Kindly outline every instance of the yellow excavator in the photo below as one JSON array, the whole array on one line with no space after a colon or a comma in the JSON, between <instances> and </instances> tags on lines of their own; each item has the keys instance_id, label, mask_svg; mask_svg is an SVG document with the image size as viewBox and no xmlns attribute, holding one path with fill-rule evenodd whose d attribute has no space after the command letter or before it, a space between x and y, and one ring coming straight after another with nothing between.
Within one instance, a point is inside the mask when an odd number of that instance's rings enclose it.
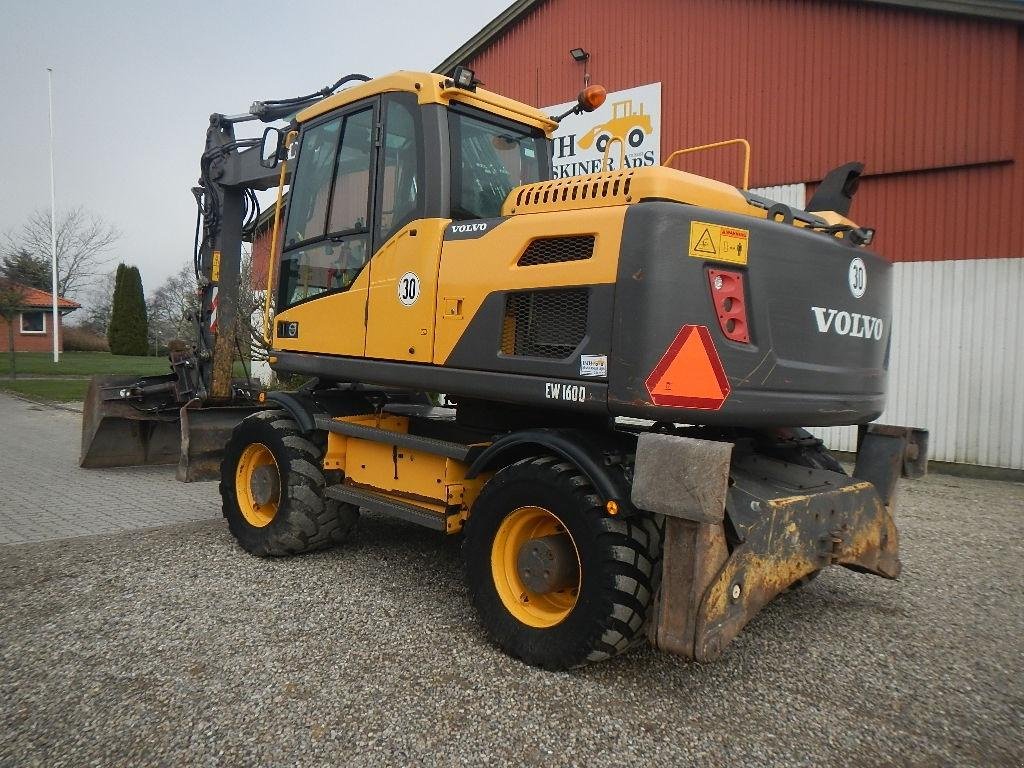
<instances>
[{"instance_id":1,"label":"yellow excavator","mask_svg":"<svg viewBox=\"0 0 1024 768\"><path fill-rule=\"evenodd\" d=\"M254 104L246 115L212 115L196 194L203 218L195 259L202 289L195 344L174 347L167 377L94 382L83 429L83 466L180 459L186 479L218 471L227 526L245 550L264 557L293 555L339 544L349 538L361 511L389 515L463 539L466 582L481 622L498 646L531 664L558 670L606 659L643 642L700 661L715 659L763 604L834 564L892 579L899 575L898 536L892 514L897 477L925 470L926 432L871 424L883 410L892 312L890 263L868 250L874 232L847 218L861 168L855 162L828 173L803 211L711 179L657 166L552 180L549 141L561 118L600 106L605 90L588 86L570 112L556 117L482 88L471 70L459 66L449 76L405 71L374 79L353 74L310 96ZM231 379L232 334L243 226L257 190L276 187L266 329L274 371L307 378L295 391L265 391ZM850 475L804 425L861 425L857 464ZM235 126L248 120L290 121L251 139L236 139Z\"/></svg>"}]
</instances>

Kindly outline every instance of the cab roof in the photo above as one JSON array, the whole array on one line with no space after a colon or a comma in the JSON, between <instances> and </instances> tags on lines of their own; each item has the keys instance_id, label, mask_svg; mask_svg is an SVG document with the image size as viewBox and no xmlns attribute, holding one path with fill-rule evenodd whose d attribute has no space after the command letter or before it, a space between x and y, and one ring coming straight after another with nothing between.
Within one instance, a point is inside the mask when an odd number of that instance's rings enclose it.
<instances>
[{"instance_id":1,"label":"cab roof","mask_svg":"<svg viewBox=\"0 0 1024 768\"><path fill-rule=\"evenodd\" d=\"M479 87L472 90L457 87L451 79L434 73L400 71L391 74L375 78L340 91L300 111L295 118L299 124L303 123L362 99L389 92L409 92L417 95L420 104L438 104L447 106L454 102L464 104L543 130L549 138L558 124L536 108Z\"/></svg>"}]
</instances>

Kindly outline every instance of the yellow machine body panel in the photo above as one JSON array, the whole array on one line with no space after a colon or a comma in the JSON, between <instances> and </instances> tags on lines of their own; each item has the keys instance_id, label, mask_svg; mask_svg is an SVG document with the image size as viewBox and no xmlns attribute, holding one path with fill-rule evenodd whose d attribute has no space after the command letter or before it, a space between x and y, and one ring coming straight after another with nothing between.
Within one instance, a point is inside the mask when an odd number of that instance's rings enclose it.
<instances>
[{"instance_id":1,"label":"yellow machine body panel","mask_svg":"<svg viewBox=\"0 0 1024 768\"><path fill-rule=\"evenodd\" d=\"M630 204L646 199L670 200L712 209L742 214L764 219L767 211L749 203L735 187L722 182L670 168L656 166L650 167L606 172L584 176L568 177L521 186L511 191L504 204L502 214L507 215L586 209Z\"/></svg>"},{"instance_id":2,"label":"yellow machine body panel","mask_svg":"<svg viewBox=\"0 0 1024 768\"><path fill-rule=\"evenodd\" d=\"M367 312L367 322L365 355L371 358L430 363L433 351L438 272L442 238L449 219L424 219L410 223L389 239L374 256L370 264L370 285Z\"/></svg>"},{"instance_id":3,"label":"yellow machine body panel","mask_svg":"<svg viewBox=\"0 0 1024 768\"><path fill-rule=\"evenodd\" d=\"M458 460L389 443L358 438L330 432L323 462L324 470L341 470L345 475L345 484L375 492L386 498L398 499L434 513L446 520L446 531L451 534L459 531L482 487L493 473L482 473L474 479L465 478L469 465ZM405 434L409 429L409 420L406 416L387 414L365 414L338 418L334 420Z\"/></svg>"},{"instance_id":4,"label":"yellow machine body panel","mask_svg":"<svg viewBox=\"0 0 1024 768\"><path fill-rule=\"evenodd\" d=\"M363 356L365 352L367 299L369 291L371 269L364 269L347 291L330 293L318 298L290 307L276 315L273 334L274 348L291 351L354 356ZM300 324L302 331L300 338L284 338L279 332L280 326L295 322Z\"/></svg>"},{"instance_id":5,"label":"yellow machine body panel","mask_svg":"<svg viewBox=\"0 0 1024 768\"><path fill-rule=\"evenodd\" d=\"M438 281L438 307L433 362L443 365L488 295L498 288L509 291L556 286L578 286L613 283L616 279L625 206L586 210L553 212L545 216L512 216L482 236L474 239L445 241L441 253L440 273ZM593 255L590 259L519 267L518 261L531 242L539 238L593 234L595 241Z\"/></svg>"}]
</instances>

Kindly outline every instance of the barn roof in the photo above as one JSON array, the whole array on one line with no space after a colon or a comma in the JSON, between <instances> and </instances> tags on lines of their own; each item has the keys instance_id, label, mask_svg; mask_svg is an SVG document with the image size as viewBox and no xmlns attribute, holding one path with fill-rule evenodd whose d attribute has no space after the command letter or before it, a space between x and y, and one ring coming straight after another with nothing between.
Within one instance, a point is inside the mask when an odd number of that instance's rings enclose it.
<instances>
[{"instance_id":1,"label":"barn roof","mask_svg":"<svg viewBox=\"0 0 1024 768\"><path fill-rule=\"evenodd\" d=\"M1010 21L1020 23L1024 22L1024 0L847 0L851 2L872 3L920 10ZM456 65L470 60L483 50L509 26L535 8L541 5L546 0L516 0L453 53L434 68L434 72L446 74Z\"/></svg>"}]
</instances>

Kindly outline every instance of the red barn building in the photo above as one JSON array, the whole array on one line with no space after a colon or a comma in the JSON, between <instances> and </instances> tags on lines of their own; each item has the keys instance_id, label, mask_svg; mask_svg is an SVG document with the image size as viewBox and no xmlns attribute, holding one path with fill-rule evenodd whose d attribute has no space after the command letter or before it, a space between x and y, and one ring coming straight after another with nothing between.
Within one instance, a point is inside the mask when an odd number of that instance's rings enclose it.
<instances>
[{"instance_id":1,"label":"red barn building","mask_svg":"<svg viewBox=\"0 0 1024 768\"><path fill-rule=\"evenodd\" d=\"M14 328L14 351L19 352L44 352L51 351L53 347L52 326L52 294L10 281L5 280L0 283L0 288L12 287L22 295L21 307L13 322ZM79 303L60 297L58 297L58 325L63 328L63 316L81 307ZM0 350L10 352L10 335L7 321L0 316ZM58 333L59 350L63 351L63 333Z\"/></svg>"},{"instance_id":2,"label":"red barn building","mask_svg":"<svg viewBox=\"0 0 1024 768\"><path fill-rule=\"evenodd\" d=\"M573 100L585 73L611 92L660 82L660 157L678 149L741 136L752 144L750 186L800 207L829 169L854 159L865 164L865 172L850 216L878 233L873 247L896 263L889 408L881 420L929 427L933 460L1024 469L1024 119L1024 2L997 0L518 0L434 70L445 74L458 64L469 66L488 89L543 107ZM736 146L686 156L674 166L740 185L742 164ZM852 449L852 431L835 428L822 432L835 448Z\"/></svg>"}]
</instances>

